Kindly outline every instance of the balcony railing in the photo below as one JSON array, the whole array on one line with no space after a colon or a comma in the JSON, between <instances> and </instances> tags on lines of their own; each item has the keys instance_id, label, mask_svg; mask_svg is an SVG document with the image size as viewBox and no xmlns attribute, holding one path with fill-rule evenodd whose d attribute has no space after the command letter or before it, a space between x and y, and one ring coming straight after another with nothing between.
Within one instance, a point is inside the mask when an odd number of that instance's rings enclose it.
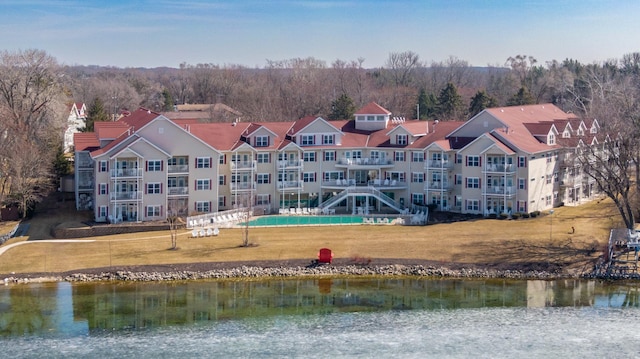
<instances>
[{"instance_id":1,"label":"balcony railing","mask_svg":"<svg viewBox=\"0 0 640 359\"><path fill-rule=\"evenodd\" d=\"M256 188L255 183L251 182L233 182L229 184L232 191L249 190L255 189Z\"/></svg>"},{"instance_id":2,"label":"balcony railing","mask_svg":"<svg viewBox=\"0 0 640 359\"><path fill-rule=\"evenodd\" d=\"M183 164L179 165L168 165L168 172L171 173L187 173L189 170L189 165L187 164Z\"/></svg>"},{"instance_id":3,"label":"balcony railing","mask_svg":"<svg viewBox=\"0 0 640 359\"><path fill-rule=\"evenodd\" d=\"M432 190L430 191L439 190L450 190L451 188L450 184L447 182L432 182L430 183L426 183L425 186L425 190Z\"/></svg>"},{"instance_id":4,"label":"balcony railing","mask_svg":"<svg viewBox=\"0 0 640 359\"><path fill-rule=\"evenodd\" d=\"M256 166L256 161L232 161L231 163L230 161L231 169L234 170L255 170Z\"/></svg>"},{"instance_id":5,"label":"balcony railing","mask_svg":"<svg viewBox=\"0 0 640 359\"><path fill-rule=\"evenodd\" d=\"M93 182L91 181L85 181L87 182L82 182L78 183L78 189L81 190L90 190L94 188Z\"/></svg>"},{"instance_id":6,"label":"balcony railing","mask_svg":"<svg viewBox=\"0 0 640 359\"><path fill-rule=\"evenodd\" d=\"M302 160L282 160L278 161L278 169L295 168L299 168L303 166L304 161Z\"/></svg>"},{"instance_id":7,"label":"balcony railing","mask_svg":"<svg viewBox=\"0 0 640 359\"><path fill-rule=\"evenodd\" d=\"M189 188L187 187L169 187L168 190L168 195L188 195L189 191Z\"/></svg>"},{"instance_id":8,"label":"balcony railing","mask_svg":"<svg viewBox=\"0 0 640 359\"><path fill-rule=\"evenodd\" d=\"M141 177L143 172L142 169L138 168L135 168L131 169L114 169L110 170L111 178L114 178L119 177L117 178L126 177Z\"/></svg>"},{"instance_id":9,"label":"balcony railing","mask_svg":"<svg viewBox=\"0 0 640 359\"><path fill-rule=\"evenodd\" d=\"M430 161L425 161L425 169L449 169L453 167L453 162L451 162L447 160L428 160Z\"/></svg>"},{"instance_id":10,"label":"balcony railing","mask_svg":"<svg viewBox=\"0 0 640 359\"><path fill-rule=\"evenodd\" d=\"M486 192L487 195L514 195L516 191L516 190L515 186L490 186L492 187L487 187Z\"/></svg>"},{"instance_id":11,"label":"balcony railing","mask_svg":"<svg viewBox=\"0 0 640 359\"><path fill-rule=\"evenodd\" d=\"M110 200L138 200L142 199L142 192L140 191L129 191L125 192L111 192L110 195Z\"/></svg>"},{"instance_id":12,"label":"balcony railing","mask_svg":"<svg viewBox=\"0 0 640 359\"><path fill-rule=\"evenodd\" d=\"M389 166L393 165L393 161L390 159L385 159L369 157L367 158L342 158L337 160L336 164L343 166Z\"/></svg>"},{"instance_id":13,"label":"balcony railing","mask_svg":"<svg viewBox=\"0 0 640 359\"><path fill-rule=\"evenodd\" d=\"M296 189L303 188L303 183L302 179L297 181L278 181L277 183L278 189L282 190L283 189Z\"/></svg>"},{"instance_id":14,"label":"balcony railing","mask_svg":"<svg viewBox=\"0 0 640 359\"><path fill-rule=\"evenodd\" d=\"M501 173L508 172L514 172L516 167L512 164L489 164L485 166L484 171L487 172L497 172Z\"/></svg>"}]
</instances>

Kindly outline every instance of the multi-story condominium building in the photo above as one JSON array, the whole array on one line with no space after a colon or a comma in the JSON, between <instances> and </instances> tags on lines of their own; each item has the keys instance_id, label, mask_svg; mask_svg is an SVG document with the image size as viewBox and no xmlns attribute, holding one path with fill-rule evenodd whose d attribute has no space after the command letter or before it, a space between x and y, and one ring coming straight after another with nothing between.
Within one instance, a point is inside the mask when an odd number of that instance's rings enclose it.
<instances>
[{"instance_id":1,"label":"multi-story condominium building","mask_svg":"<svg viewBox=\"0 0 640 359\"><path fill-rule=\"evenodd\" d=\"M68 108L69 112L65 129L63 147L65 152L69 153L73 152L74 138L74 134L80 132L79 128L84 128L86 119L86 107L84 103L73 103Z\"/></svg>"},{"instance_id":2,"label":"multi-story condominium building","mask_svg":"<svg viewBox=\"0 0 640 359\"><path fill-rule=\"evenodd\" d=\"M134 111L114 122L95 122L95 132L75 134L75 167L77 209L94 211L96 221L143 221L160 220L175 214L182 216L220 211L250 205L267 213L290 208L320 208L325 211L337 207L350 211L404 211L414 205L432 205L440 210L477 214L529 212L548 209L560 204L575 204L594 196L596 189L570 159L577 146L593 144L599 127L595 120L581 120L549 104L486 109L466 122L407 120L395 117L376 103L371 103L356 112L353 120L331 121L311 116L293 122L227 123L203 123L195 119L172 119L144 109Z\"/></svg>"}]
</instances>

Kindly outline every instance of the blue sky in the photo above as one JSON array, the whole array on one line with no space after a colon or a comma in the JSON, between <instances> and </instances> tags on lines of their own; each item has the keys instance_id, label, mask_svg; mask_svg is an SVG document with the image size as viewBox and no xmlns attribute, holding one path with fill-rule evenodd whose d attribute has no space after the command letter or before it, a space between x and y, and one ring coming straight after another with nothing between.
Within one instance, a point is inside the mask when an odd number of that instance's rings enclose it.
<instances>
[{"instance_id":1,"label":"blue sky","mask_svg":"<svg viewBox=\"0 0 640 359\"><path fill-rule=\"evenodd\" d=\"M314 57L330 63L337 59L348 61L363 57L365 67L383 66L390 52L414 51L424 62L443 61L453 55L476 66L503 65L508 57L523 54L534 56L540 63L571 58L587 63L622 57L626 53L640 51L640 1L572 0L485 0L400 0L394 1L272 0L171 1L71 0L0 0L0 49L12 51L34 48L44 50L65 64L137 67L177 66L181 63L239 64L251 67L264 67L268 60Z\"/></svg>"}]
</instances>

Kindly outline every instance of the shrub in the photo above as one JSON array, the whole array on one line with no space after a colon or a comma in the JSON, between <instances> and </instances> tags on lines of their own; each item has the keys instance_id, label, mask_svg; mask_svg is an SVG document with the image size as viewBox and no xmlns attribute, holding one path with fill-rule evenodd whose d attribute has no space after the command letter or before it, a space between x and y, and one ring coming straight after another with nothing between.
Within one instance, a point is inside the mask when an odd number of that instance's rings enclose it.
<instances>
[{"instance_id":1,"label":"shrub","mask_svg":"<svg viewBox=\"0 0 640 359\"><path fill-rule=\"evenodd\" d=\"M521 213L515 213L513 214L512 215L512 219L516 220L520 218L521 217Z\"/></svg>"},{"instance_id":2,"label":"shrub","mask_svg":"<svg viewBox=\"0 0 640 359\"><path fill-rule=\"evenodd\" d=\"M522 212L522 217L525 218L529 218L530 216L530 214L526 212L524 212L523 214Z\"/></svg>"},{"instance_id":3,"label":"shrub","mask_svg":"<svg viewBox=\"0 0 640 359\"><path fill-rule=\"evenodd\" d=\"M535 211L533 212L532 212L529 214L531 218L533 218L537 217L538 213L537 212L539 211Z\"/></svg>"},{"instance_id":4,"label":"shrub","mask_svg":"<svg viewBox=\"0 0 640 359\"><path fill-rule=\"evenodd\" d=\"M505 220L503 219L508 219L509 217L510 216L506 213L501 213L499 217L501 218L499 219Z\"/></svg>"},{"instance_id":5,"label":"shrub","mask_svg":"<svg viewBox=\"0 0 640 359\"><path fill-rule=\"evenodd\" d=\"M490 213L488 216L489 219L495 219L497 218L497 214L495 213Z\"/></svg>"}]
</instances>

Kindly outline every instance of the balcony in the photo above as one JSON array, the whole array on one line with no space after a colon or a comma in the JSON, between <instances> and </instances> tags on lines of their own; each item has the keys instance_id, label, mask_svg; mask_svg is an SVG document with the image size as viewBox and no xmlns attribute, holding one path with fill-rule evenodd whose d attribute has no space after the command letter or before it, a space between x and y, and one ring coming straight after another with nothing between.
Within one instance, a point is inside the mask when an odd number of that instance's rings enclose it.
<instances>
[{"instance_id":1,"label":"balcony","mask_svg":"<svg viewBox=\"0 0 640 359\"><path fill-rule=\"evenodd\" d=\"M255 190L256 187L254 182L231 182L230 185L231 191L242 191Z\"/></svg>"},{"instance_id":2,"label":"balcony","mask_svg":"<svg viewBox=\"0 0 640 359\"><path fill-rule=\"evenodd\" d=\"M302 189L303 187L303 183L302 179L297 181L279 181L277 182L278 190L289 190Z\"/></svg>"},{"instance_id":3,"label":"balcony","mask_svg":"<svg viewBox=\"0 0 640 359\"><path fill-rule=\"evenodd\" d=\"M112 169L110 172L111 178L137 178L142 177L142 173L143 173L142 169L138 168L135 168L131 169Z\"/></svg>"},{"instance_id":4,"label":"balcony","mask_svg":"<svg viewBox=\"0 0 640 359\"><path fill-rule=\"evenodd\" d=\"M392 189L399 189L407 187L407 182L403 181L395 180L372 180L365 183L359 183L354 179L339 179L335 180L327 180L322 182L322 188L330 188L343 189L349 187L371 187L375 188L379 190Z\"/></svg>"},{"instance_id":5,"label":"balcony","mask_svg":"<svg viewBox=\"0 0 640 359\"><path fill-rule=\"evenodd\" d=\"M453 166L453 162L451 162L447 160L431 160L425 162L425 169L451 169Z\"/></svg>"},{"instance_id":6,"label":"balcony","mask_svg":"<svg viewBox=\"0 0 640 359\"><path fill-rule=\"evenodd\" d=\"M491 173L511 173L515 172L515 168L517 168L512 164L489 164L484 167L484 172Z\"/></svg>"},{"instance_id":7,"label":"balcony","mask_svg":"<svg viewBox=\"0 0 640 359\"><path fill-rule=\"evenodd\" d=\"M451 190L451 185L447 182L432 182L430 183L425 183L425 191L447 191Z\"/></svg>"},{"instance_id":8,"label":"balcony","mask_svg":"<svg viewBox=\"0 0 640 359\"><path fill-rule=\"evenodd\" d=\"M87 180L89 181L80 181L78 184L78 190L90 190L94 189L93 181Z\"/></svg>"},{"instance_id":9,"label":"balcony","mask_svg":"<svg viewBox=\"0 0 640 359\"><path fill-rule=\"evenodd\" d=\"M511 196L515 195L516 191L516 190L515 186L490 186L492 187L487 187L486 190L485 194L490 196L494 195L499 196Z\"/></svg>"},{"instance_id":10,"label":"balcony","mask_svg":"<svg viewBox=\"0 0 640 359\"><path fill-rule=\"evenodd\" d=\"M230 161L231 170L236 171L238 171L243 170L241 171L247 170L247 171L256 169L256 161L232 161L231 163Z\"/></svg>"},{"instance_id":11,"label":"balcony","mask_svg":"<svg viewBox=\"0 0 640 359\"><path fill-rule=\"evenodd\" d=\"M111 192L109 195L110 200L141 200L142 198L142 192L140 191L128 191L124 192Z\"/></svg>"},{"instance_id":12,"label":"balcony","mask_svg":"<svg viewBox=\"0 0 640 359\"><path fill-rule=\"evenodd\" d=\"M189 193L189 188L187 187L170 187L166 190L168 191L168 195L178 196L183 195L188 195Z\"/></svg>"},{"instance_id":13,"label":"balcony","mask_svg":"<svg viewBox=\"0 0 640 359\"><path fill-rule=\"evenodd\" d=\"M278 169L282 170L283 169L295 169L302 168L304 161L302 160L281 160L279 161L278 162Z\"/></svg>"},{"instance_id":14,"label":"balcony","mask_svg":"<svg viewBox=\"0 0 640 359\"><path fill-rule=\"evenodd\" d=\"M182 164L178 165L168 165L168 172L171 173L188 173L189 171L189 165L187 164Z\"/></svg>"},{"instance_id":15,"label":"balcony","mask_svg":"<svg viewBox=\"0 0 640 359\"><path fill-rule=\"evenodd\" d=\"M341 158L336 161L336 167L361 168L374 168L391 167L395 164L391 159L387 159L375 158L370 157L368 158L354 158L356 159L348 158Z\"/></svg>"}]
</instances>

